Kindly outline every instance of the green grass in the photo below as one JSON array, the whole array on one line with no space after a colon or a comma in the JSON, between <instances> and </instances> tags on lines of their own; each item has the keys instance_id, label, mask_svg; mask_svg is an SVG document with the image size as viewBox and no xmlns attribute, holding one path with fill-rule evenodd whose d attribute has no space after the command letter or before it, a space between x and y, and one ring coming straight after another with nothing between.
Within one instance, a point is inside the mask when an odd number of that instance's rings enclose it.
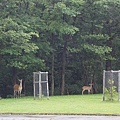
<instances>
[{"instance_id":1,"label":"green grass","mask_svg":"<svg viewBox=\"0 0 120 120\"><path fill-rule=\"evenodd\" d=\"M40 100L38 99L34 100L33 97L25 97L18 99L11 98L7 99L1 99L0 102L0 113L8 113L15 114L13 113L18 113L41 114L94 114L101 115L99 114L112 115L120 115L120 102L110 102L102 101L102 95L100 94L95 95L95 94L93 95L78 95L60 96L51 96L49 100L45 99L47 98L43 98Z\"/></svg>"}]
</instances>

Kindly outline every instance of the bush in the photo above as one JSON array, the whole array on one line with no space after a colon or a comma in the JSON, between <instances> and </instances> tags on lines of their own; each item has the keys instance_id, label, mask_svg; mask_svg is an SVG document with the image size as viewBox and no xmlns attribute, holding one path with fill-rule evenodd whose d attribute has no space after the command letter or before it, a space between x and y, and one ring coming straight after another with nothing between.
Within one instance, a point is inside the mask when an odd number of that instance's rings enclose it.
<instances>
[{"instance_id":1,"label":"bush","mask_svg":"<svg viewBox=\"0 0 120 120\"><path fill-rule=\"evenodd\" d=\"M112 80L108 80L109 87L107 88L105 88L105 92L107 99L107 100L112 101L116 99L118 95L117 91L116 90L116 86L112 85L114 84L114 81Z\"/></svg>"},{"instance_id":2,"label":"bush","mask_svg":"<svg viewBox=\"0 0 120 120\"><path fill-rule=\"evenodd\" d=\"M68 85L68 90L66 91L70 92L68 93L72 95L75 94L80 94L81 92L81 88L76 84L71 84L73 85Z\"/></svg>"}]
</instances>

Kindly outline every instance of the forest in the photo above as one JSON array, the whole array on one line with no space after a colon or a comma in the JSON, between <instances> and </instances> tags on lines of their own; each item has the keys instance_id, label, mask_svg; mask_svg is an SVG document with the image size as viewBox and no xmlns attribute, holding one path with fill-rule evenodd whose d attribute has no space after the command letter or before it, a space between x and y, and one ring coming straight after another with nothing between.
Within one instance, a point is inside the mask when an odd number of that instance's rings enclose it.
<instances>
[{"instance_id":1,"label":"forest","mask_svg":"<svg viewBox=\"0 0 120 120\"><path fill-rule=\"evenodd\" d=\"M93 93L102 93L103 79L103 70L109 71L112 70L120 70L120 4L120 0L0 0L0 96L4 98L9 97L13 95L13 84L18 83L18 79L23 79L23 89L22 94L27 95L33 95L33 72L42 71L47 71L49 74L49 90L51 95L81 94L82 86L87 85L92 82L93 84Z\"/></svg>"}]
</instances>

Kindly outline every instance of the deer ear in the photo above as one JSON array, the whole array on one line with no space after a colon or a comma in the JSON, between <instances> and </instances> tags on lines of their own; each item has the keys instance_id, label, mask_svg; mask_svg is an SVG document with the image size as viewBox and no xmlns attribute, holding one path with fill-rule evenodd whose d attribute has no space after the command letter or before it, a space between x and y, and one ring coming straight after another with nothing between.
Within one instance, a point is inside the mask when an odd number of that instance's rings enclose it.
<instances>
[{"instance_id":1,"label":"deer ear","mask_svg":"<svg viewBox=\"0 0 120 120\"><path fill-rule=\"evenodd\" d=\"M22 81L22 79L17 79L20 81Z\"/></svg>"}]
</instances>

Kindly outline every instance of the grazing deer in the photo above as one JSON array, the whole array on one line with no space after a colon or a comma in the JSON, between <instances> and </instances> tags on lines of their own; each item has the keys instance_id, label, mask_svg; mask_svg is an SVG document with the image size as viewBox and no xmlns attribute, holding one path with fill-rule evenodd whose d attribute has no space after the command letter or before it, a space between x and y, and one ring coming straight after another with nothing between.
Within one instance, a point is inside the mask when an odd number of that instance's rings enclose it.
<instances>
[{"instance_id":1,"label":"grazing deer","mask_svg":"<svg viewBox=\"0 0 120 120\"><path fill-rule=\"evenodd\" d=\"M13 88L14 88L14 98L19 97L21 97L22 87L22 80L23 79L19 80L20 84L15 84Z\"/></svg>"},{"instance_id":2,"label":"grazing deer","mask_svg":"<svg viewBox=\"0 0 120 120\"><path fill-rule=\"evenodd\" d=\"M92 89L92 85L94 84L89 84L89 86L83 86L82 89L82 96L83 94L83 93L86 89L90 95L90 93Z\"/></svg>"}]
</instances>

